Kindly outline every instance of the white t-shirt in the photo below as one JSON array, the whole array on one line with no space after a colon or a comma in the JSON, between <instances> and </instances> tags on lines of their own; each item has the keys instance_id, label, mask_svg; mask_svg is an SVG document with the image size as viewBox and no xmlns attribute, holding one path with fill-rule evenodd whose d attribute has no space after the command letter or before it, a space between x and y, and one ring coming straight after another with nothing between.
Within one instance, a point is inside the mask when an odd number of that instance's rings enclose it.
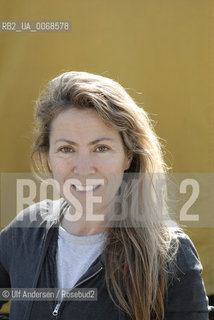
<instances>
[{"instance_id":1,"label":"white t-shirt","mask_svg":"<svg viewBox=\"0 0 214 320\"><path fill-rule=\"evenodd\" d=\"M60 226L59 227L58 245L57 256L57 265L58 287L61 289L69 289L73 288L82 275L86 272L89 267L96 259L101 253L103 249L107 235L107 232L91 235L83 236L79 236L73 235L69 233Z\"/></svg>"}]
</instances>

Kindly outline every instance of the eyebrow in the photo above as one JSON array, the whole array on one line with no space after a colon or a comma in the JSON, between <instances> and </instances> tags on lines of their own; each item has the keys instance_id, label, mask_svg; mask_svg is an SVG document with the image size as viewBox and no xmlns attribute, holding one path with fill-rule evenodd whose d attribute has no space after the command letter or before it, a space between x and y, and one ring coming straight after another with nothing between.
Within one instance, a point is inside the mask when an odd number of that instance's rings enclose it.
<instances>
[{"instance_id":1,"label":"eyebrow","mask_svg":"<svg viewBox=\"0 0 214 320\"><path fill-rule=\"evenodd\" d=\"M75 142L71 140L63 138L60 138L56 139L56 140L54 144L56 145L59 142L65 142L71 144L75 146L77 146L79 145ZM111 138L105 137L101 137L103 138L100 138L90 142L89 145L93 145L99 143L99 142L107 140L108 141L115 141Z\"/></svg>"}]
</instances>

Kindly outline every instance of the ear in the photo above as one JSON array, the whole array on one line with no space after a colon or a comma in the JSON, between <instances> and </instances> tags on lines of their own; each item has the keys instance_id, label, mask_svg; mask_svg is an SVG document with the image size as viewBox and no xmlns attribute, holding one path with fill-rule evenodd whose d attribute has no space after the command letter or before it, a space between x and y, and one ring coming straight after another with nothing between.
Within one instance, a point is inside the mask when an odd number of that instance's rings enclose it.
<instances>
[{"instance_id":1,"label":"ear","mask_svg":"<svg viewBox=\"0 0 214 320\"><path fill-rule=\"evenodd\" d=\"M49 170L52 171L52 168L50 160L49 153L47 155L47 162Z\"/></svg>"},{"instance_id":2,"label":"ear","mask_svg":"<svg viewBox=\"0 0 214 320\"><path fill-rule=\"evenodd\" d=\"M130 156L126 156L125 165L124 170L128 170L131 164L133 157L133 155L128 155Z\"/></svg>"}]
</instances>

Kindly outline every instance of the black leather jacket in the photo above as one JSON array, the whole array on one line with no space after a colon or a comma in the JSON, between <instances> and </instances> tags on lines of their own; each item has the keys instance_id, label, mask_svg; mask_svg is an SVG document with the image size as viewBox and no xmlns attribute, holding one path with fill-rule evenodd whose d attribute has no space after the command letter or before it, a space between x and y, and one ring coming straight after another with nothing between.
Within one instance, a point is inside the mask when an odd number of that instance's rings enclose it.
<instances>
[{"instance_id":1,"label":"black leather jacket","mask_svg":"<svg viewBox=\"0 0 214 320\"><path fill-rule=\"evenodd\" d=\"M36 204L22 211L0 234L0 288L57 288L57 281L56 256L58 232L58 224L63 212L68 206L67 202L62 198L56 201L46 200ZM104 279L105 264L101 254L93 263L85 274L79 280L75 287L80 288L97 288L97 301L76 301L78 300L67 301L63 300L59 305L56 301L30 301L26 299L22 301L12 300L10 311L10 320L56 320L60 319L67 320L106 319L116 320L120 319L126 320L130 319L125 313L115 306L108 294ZM177 257L177 268L176 275L169 284L168 289L168 301L165 308L165 319L170 320L203 320L208 319L208 304L203 282L201 275L202 267L197 253L191 241L185 233L179 231L180 246ZM6 302L1 300L0 305Z\"/></svg>"}]
</instances>

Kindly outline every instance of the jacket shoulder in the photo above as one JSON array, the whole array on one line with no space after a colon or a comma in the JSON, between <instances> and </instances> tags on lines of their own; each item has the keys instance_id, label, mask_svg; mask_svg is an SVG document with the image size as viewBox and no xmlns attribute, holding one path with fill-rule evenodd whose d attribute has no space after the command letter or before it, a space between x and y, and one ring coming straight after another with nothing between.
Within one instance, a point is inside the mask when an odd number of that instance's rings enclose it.
<instances>
[{"instance_id":1,"label":"jacket shoulder","mask_svg":"<svg viewBox=\"0 0 214 320\"><path fill-rule=\"evenodd\" d=\"M23 210L0 232L0 263L2 263L7 270L10 266L10 262L14 255L19 251L20 257L23 252L30 252L31 248L35 248L35 246L40 247L42 243L49 228L53 225L55 221L58 221L60 214L65 206L68 205L63 198L53 201L48 199L42 201L34 204Z\"/></svg>"},{"instance_id":2,"label":"jacket shoulder","mask_svg":"<svg viewBox=\"0 0 214 320\"><path fill-rule=\"evenodd\" d=\"M175 263L177 270L178 273L185 273L189 271L193 271L194 270L198 272L202 272L202 267L200 259L197 251L193 243L188 235L184 232L183 231L178 229L179 230L175 230L175 234L177 238L178 244L178 250L176 256Z\"/></svg>"},{"instance_id":3,"label":"jacket shoulder","mask_svg":"<svg viewBox=\"0 0 214 320\"><path fill-rule=\"evenodd\" d=\"M199 256L195 247L188 235L179 230L175 232L178 242L178 249L174 260L173 260L169 269L168 288L166 307L166 320L172 320L180 319L187 320L199 319L208 320L208 303L203 280L201 275L202 267Z\"/></svg>"},{"instance_id":4,"label":"jacket shoulder","mask_svg":"<svg viewBox=\"0 0 214 320\"><path fill-rule=\"evenodd\" d=\"M59 198L61 199L55 200L46 199L40 202L36 203L22 210L8 225L4 230L7 230L11 228L40 227L44 227L48 224L58 219L61 211L63 207L67 204L63 198Z\"/></svg>"}]
</instances>

